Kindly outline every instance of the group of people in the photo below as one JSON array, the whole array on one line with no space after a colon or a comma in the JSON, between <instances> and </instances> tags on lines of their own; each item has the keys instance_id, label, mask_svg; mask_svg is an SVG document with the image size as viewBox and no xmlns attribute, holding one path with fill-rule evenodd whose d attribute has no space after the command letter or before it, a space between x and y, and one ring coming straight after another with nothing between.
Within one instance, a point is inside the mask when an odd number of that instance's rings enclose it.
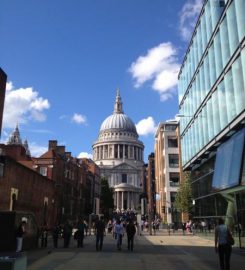
<instances>
[{"instance_id":1,"label":"group of people","mask_svg":"<svg viewBox=\"0 0 245 270\"><path fill-rule=\"evenodd\" d=\"M129 251L133 251L134 247L134 238L136 231L136 227L132 219L130 219L126 222L122 222L121 218L116 220L114 222L110 220L108 223L107 230L108 233L112 233L114 238L116 239L116 245L118 250L122 250L122 240L124 236L125 232L127 235L127 246ZM103 247L103 240L106 233L106 227L103 216L95 224L96 244L96 249L97 251L101 251Z\"/></svg>"}]
</instances>

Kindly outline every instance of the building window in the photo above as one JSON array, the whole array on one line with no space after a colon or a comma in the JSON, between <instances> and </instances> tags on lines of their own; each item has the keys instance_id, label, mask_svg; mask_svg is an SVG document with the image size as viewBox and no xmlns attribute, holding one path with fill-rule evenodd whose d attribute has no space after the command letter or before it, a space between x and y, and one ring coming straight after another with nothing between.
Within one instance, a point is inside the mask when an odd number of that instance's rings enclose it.
<instances>
[{"instance_id":1,"label":"building window","mask_svg":"<svg viewBox=\"0 0 245 270\"><path fill-rule=\"evenodd\" d=\"M127 174L122 174L122 183L127 183Z\"/></svg>"},{"instance_id":2,"label":"building window","mask_svg":"<svg viewBox=\"0 0 245 270\"><path fill-rule=\"evenodd\" d=\"M40 174L44 176L47 176L47 167L40 167Z\"/></svg>"},{"instance_id":3,"label":"building window","mask_svg":"<svg viewBox=\"0 0 245 270\"><path fill-rule=\"evenodd\" d=\"M176 168L180 167L179 166L179 155L177 154L169 154L169 167Z\"/></svg>"},{"instance_id":4,"label":"building window","mask_svg":"<svg viewBox=\"0 0 245 270\"><path fill-rule=\"evenodd\" d=\"M178 146L178 142L176 137L168 137L168 147L173 148L177 148Z\"/></svg>"},{"instance_id":5,"label":"building window","mask_svg":"<svg viewBox=\"0 0 245 270\"><path fill-rule=\"evenodd\" d=\"M0 163L0 177L3 177L4 175L4 164L2 163Z\"/></svg>"},{"instance_id":6,"label":"building window","mask_svg":"<svg viewBox=\"0 0 245 270\"><path fill-rule=\"evenodd\" d=\"M179 186L179 173L170 173L169 175L170 187L175 187Z\"/></svg>"},{"instance_id":7,"label":"building window","mask_svg":"<svg viewBox=\"0 0 245 270\"><path fill-rule=\"evenodd\" d=\"M177 127L176 125L165 125L165 130L168 131L175 131Z\"/></svg>"}]
</instances>

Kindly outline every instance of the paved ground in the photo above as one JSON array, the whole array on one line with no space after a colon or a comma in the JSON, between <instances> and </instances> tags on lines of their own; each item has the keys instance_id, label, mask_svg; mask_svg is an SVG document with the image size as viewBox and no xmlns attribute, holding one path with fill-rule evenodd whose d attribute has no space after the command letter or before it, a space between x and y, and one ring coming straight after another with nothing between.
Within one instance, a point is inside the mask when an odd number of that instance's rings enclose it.
<instances>
[{"instance_id":1,"label":"paved ground","mask_svg":"<svg viewBox=\"0 0 245 270\"><path fill-rule=\"evenodd\" d=\"M135 251L129 252L126 248L126 236L123 240L123 247L122 251L117 251L115 241L111 234L105 237L103 250L100 252L95 252L95 236L87 236L84 241L84 247L80 249L76 248L76 243L72 242L70 248L66 249L62 248L54 249L49 248L41 250L29 252L27 253L28 259L28 270L76 270L80 269L93 270L101 269L112 270L126 270L147 270L160 269L175 270L179 269L192 270L215 270L219 269L218 262L218 258L214 251L213 241L197 236L168 235L162 232L156 235L150 236L146 232L141 236L136 236L135 243ZM239 270L244 269L245 256L235 247L231 259L231 269Z\"/></svg>"}]
</instances>

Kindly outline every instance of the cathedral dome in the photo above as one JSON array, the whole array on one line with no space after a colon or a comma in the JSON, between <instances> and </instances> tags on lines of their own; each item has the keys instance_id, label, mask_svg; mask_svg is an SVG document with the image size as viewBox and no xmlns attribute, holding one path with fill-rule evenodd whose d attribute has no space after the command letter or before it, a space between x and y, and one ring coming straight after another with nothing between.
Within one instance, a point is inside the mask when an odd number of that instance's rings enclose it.
<instances>
[{"instance_id":1,"label":"cathedral dome","mask_svg":"<svg viewBox=\"0 0 245 270\"><path fill-rule=\"evenodd\" d=\"M106 118L103 122L100 129L100 132L108 131L109 130L113 131L114 130L130 132L137 133L136 130L136 128L132 120L126 115L122 113L118 114L114 114Z\"/></svg>"},{"instance_id":2,"label":"cathedral dome","mask_svg":"<svg viewBox=\"0 0 245 270\"><path fill-rule=\"evenodd\" d=\"M106 118L103 122L100 128L100 133L111 131L120 131L133 133L138 136L135 125L131 119L126 115L124 113L122 108L122 104L120 94L118 90L117 92L116 101L114 106L114 110L113 114Z\"/></svg>"}]
</instances>

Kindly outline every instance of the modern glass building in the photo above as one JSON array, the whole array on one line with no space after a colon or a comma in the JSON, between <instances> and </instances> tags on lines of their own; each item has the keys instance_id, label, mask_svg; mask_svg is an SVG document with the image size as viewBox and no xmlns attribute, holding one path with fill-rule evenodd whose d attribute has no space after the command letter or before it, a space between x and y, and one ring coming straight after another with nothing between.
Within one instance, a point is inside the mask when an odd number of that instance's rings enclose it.
<instances>
[{"instance_id":1,"label":"modern glass building","mask_svg":"<svg viewBox=\"0 0 245 270\"><path fill-rule=\"evenodd\" d=\"M245 7L245 0L205 0L179 74L179 98L180 128L183 170L190 170L195 204L194 218L205 219L212 223L217 217L224 216L227 222L241 236L245 234L245 153L244 149L245 123ZM242 237L240 246L245 246Z\"/></svg>"}]
</instances>

